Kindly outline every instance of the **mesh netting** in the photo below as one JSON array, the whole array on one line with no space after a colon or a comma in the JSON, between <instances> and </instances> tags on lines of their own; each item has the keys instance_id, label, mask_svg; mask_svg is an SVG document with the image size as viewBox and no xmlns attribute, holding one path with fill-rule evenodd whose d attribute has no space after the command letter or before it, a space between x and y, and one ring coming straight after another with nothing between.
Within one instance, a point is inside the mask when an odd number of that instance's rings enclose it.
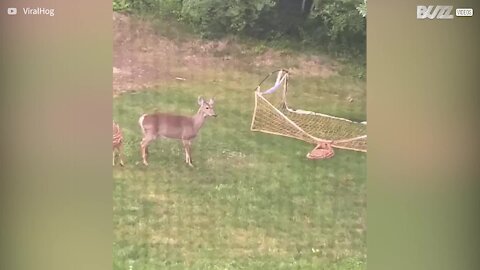
<instances>
[{"instance_id":1,"label":"mesh netting","mask_svg":"<svg viewBox=\"0 0 480 270\"><path fill-rule=\"evenodd\" d=\"M307 111L299 110L293 110L287 106L286 97L286 91L287 79L279 81L280 72L276 82L283 82L283 91L278 91L270 89L262 93L259 87L255 93L255 108L251 127L252 131L257 131L299 139L311 143L316 144L320 142L332 142L333 147L353 150L367 152L367 147L366 124L355 122L345 119Z\"/></svg>"}]
</instances>

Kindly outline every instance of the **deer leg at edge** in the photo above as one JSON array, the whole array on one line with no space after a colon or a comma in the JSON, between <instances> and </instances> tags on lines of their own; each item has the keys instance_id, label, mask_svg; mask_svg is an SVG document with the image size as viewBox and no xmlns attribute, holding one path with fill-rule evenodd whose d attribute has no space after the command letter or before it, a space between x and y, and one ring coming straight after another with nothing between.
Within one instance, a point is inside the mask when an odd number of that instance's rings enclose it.
<instances>
[{"instance_id":1,"label":"deer leg at edge","mask_svg":"<svg viewBox=\"0 0 480 270\"><path fill-rule=\"evenodd\" d=\"M185 152L185 160L188 165L192 167L193 167L191 156L191 141L183 140L183 144Z\"/></svg>"}]
</instances>

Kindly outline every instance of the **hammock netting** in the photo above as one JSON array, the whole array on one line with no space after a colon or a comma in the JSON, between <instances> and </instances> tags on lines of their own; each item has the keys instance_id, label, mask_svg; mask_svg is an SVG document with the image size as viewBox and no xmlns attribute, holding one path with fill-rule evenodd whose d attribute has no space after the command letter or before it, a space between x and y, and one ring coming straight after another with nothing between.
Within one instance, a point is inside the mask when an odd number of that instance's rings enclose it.
<instances>
[{"instance_id":1,"label":"hammock netting","mask_svg":"<svg viewBox=\"0 0 480 270\"><path fill-rule=\"evenodd\" d=\"M290 108L287 104L287 91L288 73L282 69L278 74L275 84L272 88L262 92L259 85L255 92L255 107L251 126L251 130L299 139L313 144L330 143L331 147L366 152L367 150L367 140L366 129L367 127L365 122L356 122L346 119L324 114L301 110L297 110ZM283 91L277 91L282 88L283 85ZM313 154L309 153L313 158Z\"/></svg>"}]
</instances>

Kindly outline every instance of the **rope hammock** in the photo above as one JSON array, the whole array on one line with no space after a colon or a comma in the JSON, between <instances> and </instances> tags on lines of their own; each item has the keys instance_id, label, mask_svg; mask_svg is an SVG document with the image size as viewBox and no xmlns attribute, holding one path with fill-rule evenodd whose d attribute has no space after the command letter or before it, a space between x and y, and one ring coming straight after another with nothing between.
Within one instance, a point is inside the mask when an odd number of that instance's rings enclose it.
<instances>
[{"instance_id":1,"label":"rope hammock","mask_svg":"<svg viewBox=\"0 0 480 270\"><path fill-rule=\"evenodd\" d=\"M287 104L287 98L288 79L289 73L285 70L279 70L274 86L264 91L261 90L262 83L276 71L268 75L257 87L255 93L255 106L250 130L294 138L317 145L312 151L306 155L308 159L324 159L333 157L334 153L333 148L352 150L356 151L367 152L366 122L356 122L346 119L319 113L297 109L290 108ZM283 91L276 91L282 87L283 85Z\"/></svg>"}]
</instances>

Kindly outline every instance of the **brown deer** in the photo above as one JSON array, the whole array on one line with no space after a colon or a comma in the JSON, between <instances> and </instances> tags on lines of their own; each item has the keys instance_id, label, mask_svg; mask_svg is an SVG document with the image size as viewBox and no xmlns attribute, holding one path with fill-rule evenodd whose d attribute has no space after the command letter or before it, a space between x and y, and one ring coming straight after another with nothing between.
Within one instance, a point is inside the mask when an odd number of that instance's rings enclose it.
<instances>
[{"instance_id":1,"label":"brown deer","mask_svg":"<svg viewBox=\"0 0 480 270\"><path fill-rule=\"evenodd\" d=\"M150 143L158 138L166 138L182 140L185 153L185 161L189 166L193 167L191 155L191 147L192 141L197 135L204 123L207 117L211 116L215 117L217 116L214 110L214 99L210 99L207 103L202 97L198 97L198 105L200 106L196 114L191 117L162 113L144 114L139 118L139 122L143 135L141 143L141 152L144 165L148 166L147 158L148 152L148 145Z\"/></svg>"},{"instance_id":2,"label":"brown deer","mask_svg":"<svg viewBox=\"0 0 480 270\"><path fill-rule=\"evenodd\" d=\"M123 156L123 149L122 151L123 143L123 135L121 130L118 124L113 121L113 166L115 166L115 159L116 153L118 153L120 161L120 165L124 167Z\"/></svg>"}]
</instances>

